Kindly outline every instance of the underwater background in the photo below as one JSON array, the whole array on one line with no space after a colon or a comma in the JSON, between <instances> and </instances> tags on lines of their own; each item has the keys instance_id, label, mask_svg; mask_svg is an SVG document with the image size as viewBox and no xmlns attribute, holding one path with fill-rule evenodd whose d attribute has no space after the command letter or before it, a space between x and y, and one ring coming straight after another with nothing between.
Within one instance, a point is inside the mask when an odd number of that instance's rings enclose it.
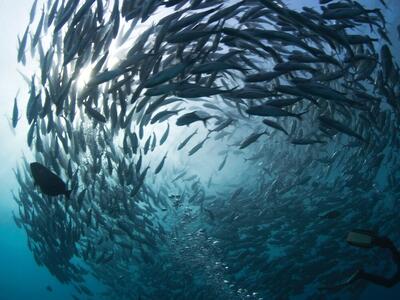
<instances>
[{"instance_id":1,"label":"underwater background","mask_svg":"<svg viewBox=\"0 0 400 300\"><path fill-rule=\"evenodd\" d=\"M17 36L22 37L26 29L33 1L23 0L14 1L0 0L0 22L3 40L0 50L0 72L2 97L0 108L0 135L2 143L0 154L0 184L0 300L39 299L78 299L71 296L77 294L80 299L191 299L181 295L191 295L191 285L210 290L210 292L204 291L195 299L246 299L246 295L238 295L236 285L242 289L246 289L246 281L239 282L240 275L235 279L229 279L235 287L229 288L223 270L208 268L208 264L215 265L224 254L222 249L218 248L224 234L228 235L230 222L234 223L235 219L226 217L230 212L234 214L240 212L240 202L235 203L230 210L228 203L236 197L240 197L261 185L258 170L262 170L264 164L269 164L268 157L245 160L263 150L261 144L266 141L262 138L248 148L238 151L238 139L220 141L208 140L207 131L193 143L191 147L202 141L204 137L207 141L204 148L194 155L187 156L187 151L175 151L177 145L197 128L201 133L204 127L202 122L192 128L184 127L171 129L167 151L158 147L150 158L142 164L143 171L148 164L152 166L147 175L154 172L160 161L166 156L165 165L156 179L147 179L154 187L156 195L163 185L170 187L169 183L181 173L182 169L189 170L186 176L187 180L178 187L170 188L166 193L164 202L171 202L171 206L168 210L171 218L166 221L165 229L172 231L181 228L183 233L196 232L206 227L211 229L207 236L213 237L213 227L217 228L218 218L224 219L219 237L210 241L202 235L196 239L186 239L183 248L187 247L189 254L204 246L207 250L200 261L183 255L168 262L170 268L166 277L173 277L177 281L184 281L191 264L193 264L194 273L198 272L185 288L185 293L175 297L161 293L156 296L147 297L145 292L142 297L133 284L133 294L129 297L129 281L123 282L128 274L116 281L110 280L116 273L107 269L97 268L90 264L96 274L103 274L105 278L98 280L92 276L85 275L85 285L93 292L93 296L77 293L77 288L70 282L61 283L44 265L39 267L28 245L28 236L26 231L17 227L12 215L18 213L18 204L13 197L12 190L16 195L21 186L15 175L15 170L21 166L26 156L28 162L35 161L36 157L27 145L27 134L30 127L25 117L27 100L29 96L29 85L17 71L25 72L28 77L38 70L29 65L23 68L17 61L18 47ZM274 285L273 289L262 295L258 294L250 299L257 299L261 296L265 299L400 299L400 284L388 289L371 284L358 285L353 293L351 286L341 291L319 293L314 281L307 276L307 267L302 268L302 251L308 251L307 246L308 241L304 239L304 249L283 259L299 266L287 272L287 281L261 281L257 283L252 282L253 286ZM399 194L383 188L393 165L387 165L385 160L373 181L377 184L378 193L385 194L376 201L388 201L389 208L383 209L387 214L373 216L370 220L356 221L354 227L349 227L347 231L364 226L373 226L375 230L379 230L379 225L385 226L385 234L392 239L396 246L400 248L400 205ZM218 201L226 193L225 211L214 215L201 208L200 226L197 221L185 220L190 217L183 211L175 212L181 209L178 204L174 209L173 196L169 198L168 194L181 193L188 186L193 186L197 182L201 182L207 192L218 194L218 199L210 198L210 201ZM400 45L398 28L400 21L400 3L396 0L385 0L388 8L384 8L381 1L365 0L360 2L364 7L381 9L386 19L386 30L392 42L391 51L395 62L399 61ZM340 248L347 249L340 254L358 255L365 260L365 265L372 266L372 269L390 274L394 271L388 264L390 257L385 251L376 251L369 255L369 250L357 249L346 245L344 236ZM326 227L340 227L340 223L353 212L362 211L363 200L367 201L368 197L373 197L366 192L360 202L358 198L354 205L347 204L346 213L337 208L328 206L328 208L340 212L340 216L329 219L312 230L320 231L323 240ZM337 273L337 280L345 279L349 275L348 268L355 269L360 266L360 262L342 267L342 264L352 264L345 256L333 257L328 253L323 256L333 261L329 266ZM309 202L306 197L296 200L296 203L301 202L297 207L291 208L288 214L296 214L295 211L301 207L311 207L315 215L315 224L320 222L320 214L327 212L327 206L321 205L321 201ZM239 123L231 125L242 140L251 133L260 129L259 125L254 122L248 126ZM290 156L280 143L273 154L274 164L280 156L284 165L286 159L294 159L296 155L301 156L303 152L293 152ZM282 1L295 11L300 11L303 6L318 7L318 1L289 1ZM283 295L278 291L290 290L290 280L294 276L297 282L302 282L302 278L308 278L301 284L308 287L301 292L295 291ZM21 118L16 128L12 128L11 123L14 99L17 95ZM279 224L277 230L295 231L301 245L302 233L307 234L305 227L298 223L298 229ZM147 282L156 291L163 277L157 275L157 268L151 268L145 272L150 278L153 271L156 282ZM343 144L349 140L336 141L330 143L329 154L344 150ZM161 260L169 255L168 251L176 246L171 246L151 254L156 262L159 251ZM286 214L283 206L272 204L271 210L276 209L276 219ZM299 195L311 197L314 186L306 181L303 188L308 191ZM118 296L118 293L103 293L111 286L116 290L120 284L124 291L123 296ZM339 167L331 172L329 181L342 176ZM153 129L160 140L166 127L161 129ZM40 17L42 5L48 5L39 1L36 18ZM269 273L272 278L276 269L267 267L263 272ZM351 167L351 160L342 160L345 169ZM180 271L181 265L172 263L181 260L185 263L184 271ZM400 149L393 147L391 155L400 155ZM378 50L386 41L378 40L375 45ZM284 241L275 248L271 250L271 254L283 247ZM207 275L212 279L205 286L202 281ZM394 183L399 183L400 174L395 172ZM174 226L178 219L187 223L181 226ZM252 274L251 270L242 269L237 273ZM216 172L225 158L221 173ZM122 151L120 145L119 140L116 144L117 151ZM255 211L253 219L262 218ZM76 199L79 193L75 192L70 199ZM58 202L68 201L59 195ZM249 241L248 248L250 252L254 249ZM308 213L305 222L312 222ZM213 185L206 185L213 177ZM262 197L258 200L253 193L251 197L261 202ZM83 116L84 123L91 122ZM171 242L173 236L165 235ZM204 274L201 273L201 266L204 266ZM400 127L389 127L394 131ZM233 147L234 154L228 154ZM365 193L361 187L358 193ZM194 287L193 296L198 292ZM104 240L109 237L104 232ZM312 242L310 242L310 252L312 252ZM244 249L246 243L239 245ZM248 293L258 292L250 289ZM311 173L306 176L320 175ZM168 290L168 284L162 288ZM315 168L315 172L319 172L319 168ZM354 190L358 186L354 182ZM128 261L133 265L136 261ZM78 187L82 190L83 183ZM297 211L300 216L303 211ZM177 272L171 272L175 267ZM307 120L307 113L303 118ZM314 153L310 149L307 153ZM347 198L346 203L352 201ZM341 239L337 238L335 244ZM242 186L243 190L237 191ZM291 195L294 200L296 195ZM326 251L331 251L327 246ZM278 276L283 276L282 271ZM171 290L176 288L171 285ZM113 190L109 193L117 193ZM293 271L299 272L293 275ZM136 283L140 285L140 279ZM89 81L90 77L84 79ZM154 213L159 215L160 211ZM104 247L114 247L109 245ZM215 250L212 245L216 245Z\"/></svg>"}]
</instances>

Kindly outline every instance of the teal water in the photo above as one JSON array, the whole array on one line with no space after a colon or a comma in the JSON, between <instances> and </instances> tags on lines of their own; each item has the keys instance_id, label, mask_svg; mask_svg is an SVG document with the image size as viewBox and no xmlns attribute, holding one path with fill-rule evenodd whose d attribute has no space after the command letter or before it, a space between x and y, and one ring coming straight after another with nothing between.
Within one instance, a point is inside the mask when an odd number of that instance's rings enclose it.
<instances>
[{"instance_id":1,"label":"teal water","mask_svg":"<svg viewBox=\"0 0 400 300\"><path fill-rule=\"evenodd\" d=\"M43 267L38 267L28 248L26 234L23 230L18 229L12 219L11 211L16 210L16 206L12 197L11 190L16 190L17 186L12 170L21 159L22 151L26 152L24 127L19 127L14 135L11 131L4 115L9 116L12 108L12 100L19 87L24 85L23 81L15 71L17 67L16 60L16 35L23 32L31 4L28 0L14 2L3 0L0 3L0 24L1 28L9 28L5 32L3 38L6 42L2 43L0 50L2 54L0 60L1 71L0 78L2 83L2 100L0 108L1 123L0 132L2 143L2 150L0 154L2 165L0 172L0 202L0 300L11 300L34 299L32 300L70 299L74 289L70 286L61 284ZM389 289L369 285L362 294L361 299L369 300L376 299L400 299L400 286ZM388 23L392 28L391 33L397 42L395 28L398 24L400 15L396 9L396 0L386 1L393 9L389 10L387 17ZM90 280L89 285L95 290L101 291L101 286ZM301 6L307 1L299 2L292 0L293 5ZM340 299L351 299L349 295L343 294ZM46 291L46 286L51 286L52 292ZM400 50L398 41L393 47ZM371 5L380 1L370 1ZM395 241L399 245L399 241Z\"/></svg>"}]
</instances>

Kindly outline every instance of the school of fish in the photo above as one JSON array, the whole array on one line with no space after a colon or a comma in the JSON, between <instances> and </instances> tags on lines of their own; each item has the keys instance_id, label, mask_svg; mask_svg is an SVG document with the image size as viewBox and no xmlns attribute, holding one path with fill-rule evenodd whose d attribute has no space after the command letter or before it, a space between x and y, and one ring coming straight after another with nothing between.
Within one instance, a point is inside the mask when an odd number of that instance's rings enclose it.
<instances>
[{"instance_id":1,"label":"school of fish","mask_svg":"<svg viewBox=\"0 0 400 300\"><path fill-rule=\"evenodd\" d=\"M385 19L386 3L382 0L379 7L366 7L361 1L341 0L319 0L319 7L290 8L283 0L46 0L34 0L26 30L18 39L17 59L30 94L19 93L13 101L11 126L17 129L23 111L28 125L26 136L30 152L14 170L20 188L13 194L19 209L14 214L15 223L27 233L29 248L37 264L45 266L60 282L75 286L74 299L288 299L296 296L311 299L330 299L346 293L353 299L359 298L368 285L364 282L343 290L326 292L321 287L339 282L357 266L366 264L380 272L390 271L390 262L377 253L350 249L344 239L348 231L357 228L372 228L399 242L400 184L400 74L397 59L392 53L394 40ZM104 286L101 291L91 289L86 282L91 275ZM28 64L37 66L28 73Z\"/></svg>"}]
</instances>

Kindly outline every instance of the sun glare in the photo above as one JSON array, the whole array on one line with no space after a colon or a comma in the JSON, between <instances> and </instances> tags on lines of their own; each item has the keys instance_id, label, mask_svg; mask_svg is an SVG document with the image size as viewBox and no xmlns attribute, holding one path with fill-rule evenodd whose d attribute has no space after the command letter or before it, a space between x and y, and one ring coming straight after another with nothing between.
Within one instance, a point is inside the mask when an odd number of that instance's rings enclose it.
<instances>
[{"instance_id":1,"label":"sun glare","mask_svg":"<svg viewBox=\"0 0 400 300\"><path fill-rule=\"evenodd\" d=\"M93 65L89 65L82 69L82 70L79 75L77 80L77 84L78 90L83 90L83 89L90 80L92 75Z\"/></svg>"}]
</instances>

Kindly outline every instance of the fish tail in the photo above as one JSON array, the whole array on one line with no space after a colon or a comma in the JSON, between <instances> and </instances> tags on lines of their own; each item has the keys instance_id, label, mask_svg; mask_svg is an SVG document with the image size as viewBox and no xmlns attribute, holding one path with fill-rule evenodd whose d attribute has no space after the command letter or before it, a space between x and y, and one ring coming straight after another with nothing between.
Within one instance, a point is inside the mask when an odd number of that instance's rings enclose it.
<instances>
[{"instance_id":1,"label":"fish tail","mask_svg":"<svg viewBox=\"0 0 400 300\"><path fill-rule=\"evenodd\" d=\"M207 121L211 118L213 118L213 116L208 116L210 117L207 117L203 119L202 120L205 127L207 128Z\"/></svg>"}]
</instances>

